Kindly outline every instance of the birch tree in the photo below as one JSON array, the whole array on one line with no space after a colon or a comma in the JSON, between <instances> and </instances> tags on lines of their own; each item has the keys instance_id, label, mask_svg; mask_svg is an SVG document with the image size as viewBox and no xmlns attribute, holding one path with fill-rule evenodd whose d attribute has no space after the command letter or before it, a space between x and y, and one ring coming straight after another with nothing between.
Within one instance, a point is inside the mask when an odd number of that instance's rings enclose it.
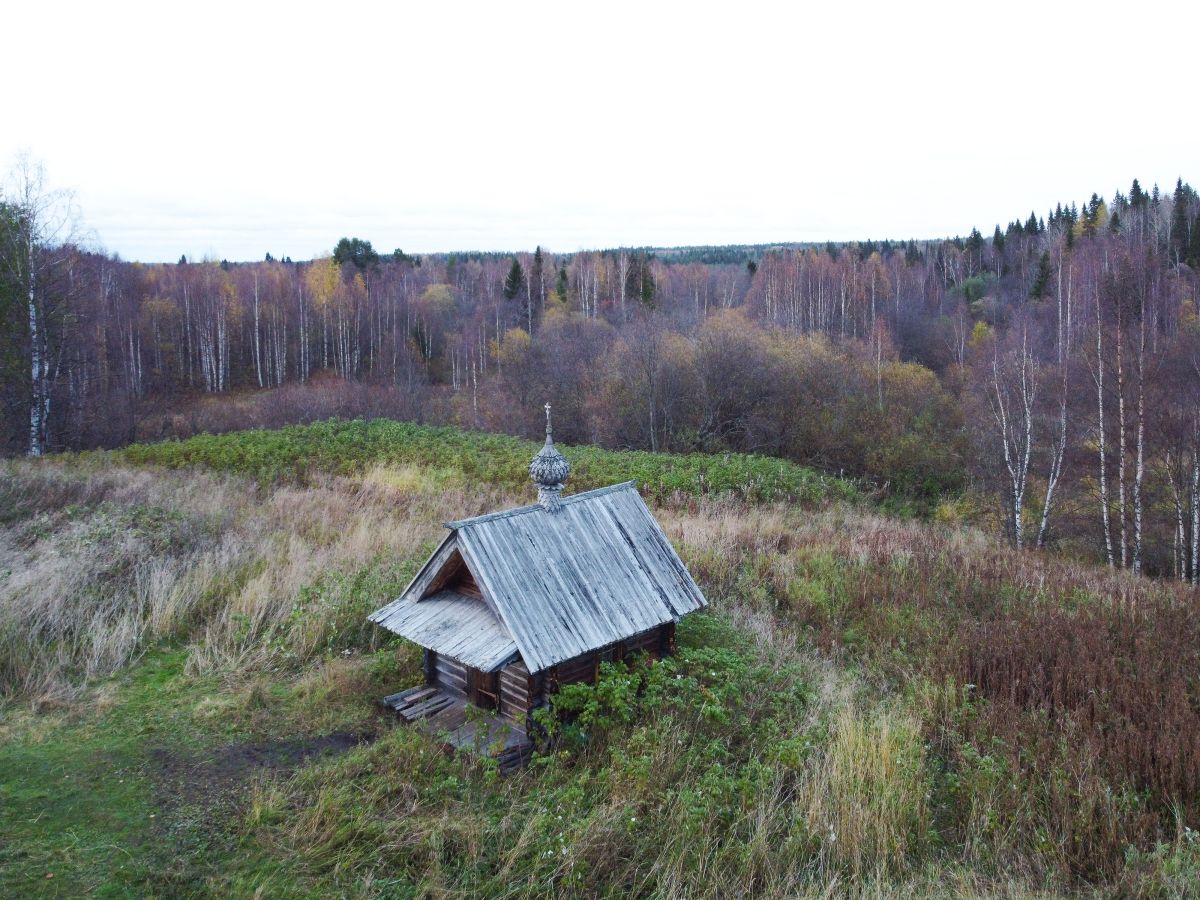
<instances>
[{"instance_id":1,"label":"birch tree","mask_svg":"<svg viewBox=\"0 0 1200 900\"><path fill-rule=\"evenodd\" d=\"M1037 548L1045 547L1049 530L1052 509L1058 484L1063 472L1063 464L1068 444L1068 411L1070 344L1070 326L1072 302L1073 268L1068 263L1065 299L1063 288L1063 262L1060 254L1058 269L1058 291L1056 341L1058 398L1057 403L1057 430L1051 444L1049 465L1046 480L1046 489L1036 543Z\"/></svg>"},{"instance_id":2,"label":"birch tree","mask_svg":"<svg viewBox=\"0 0 1200 900\"><path fill-rule=\"evenodd\" d=\"M1037 393L1038 365L1030 349L1027 330L1023 325L1019 345L1008 349L1002 353L998 342L994 345L988 388L988 399L1006 473L1006 516L1014 544L1019 549L1024 546L1024 508L1034 444L1034 413Z\"/></svg>"},{"instance_id":3,"label":"birch tree","mask_svg":"<svg viewBox=\"0 0 1200 900\"><path fill-rule=\"evenodd\" d=\"M28 408L27 454L38 457L46 450L52 409L53 388L67 337L63 325L72 287L69 275L73 245L76 240L76 216L72 197L68 192L47 190L43 166L22 155L10 175L5 193L6 227L0 229L0 263L4 277L24 308L26 397Z\"/></svg>"},{"instance_id":4,"label":"birch tree","mask_svg":"<svg viewBox=\"0 0 1200 900\"><path fill-rule=\"evenodd\" d=\"M1105 361L1104 326L1100 301L1097 295L1095 303L1096 316L1095 335L1095 356L1092 368L1093 380L1096 388L1097 408L1096 442L1098 457L1098 496L1107 565L1111 568L1115 565L1115 558L1109 505L1110 501L1107 474L1108 464L1107 431L1105 399Z\"/></svg>"}]
</instances>

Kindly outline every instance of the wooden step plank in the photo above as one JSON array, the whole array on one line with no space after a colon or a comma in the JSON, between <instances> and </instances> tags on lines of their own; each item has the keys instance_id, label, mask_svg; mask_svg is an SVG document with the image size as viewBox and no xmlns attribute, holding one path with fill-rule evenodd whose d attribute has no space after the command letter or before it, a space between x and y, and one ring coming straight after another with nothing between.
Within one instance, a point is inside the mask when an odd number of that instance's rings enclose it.
<instances>
[{"instance_id":1,"label":"wooden step plank","mask_svg":"<svg viewBox=\"0 0 1200 900\"><path fill-rule=\"evenodd\" d=\"M400 710L401 713L411 715L420 713L424 710L434 707L440 707L454 702L452 699L441 694L435 694L432 696L421 700L405 707Z\"/></svg>"},{"instance_id":2,"label":"wooden step plank","mask_svg":"<svg viewBox=\"0 0 1200 900\"><path fill-rule=\"evenodd\" d=\"M408 722L414 722L426 719L427 717L440 711L444 708L444 701L430 701L430 704L423 704L419 707L403 711L400 713L403 719Z\"/></svg>"},{"instance_id":3,"label":"wooden step plank","mask_svg":"<svg viewBox=\"0 0 1200 900\"><path fill-rule=\"evenodd\" d=\"M420 690L413 692L402 698L392 701L389 705L394 709L399 710L416 704L431 698L437 694L436 688L424 688Z\"/></svg>"},{"instance_id":4,"label":"wooden step plank","mask_svg":"<svg viewBox=\"0 0 1200 900\"><path fill-rule=\"evenodd\" d=\"M424 719L422 725L428 732L435 734L443 730L451 731L461 726L466 721L466 710L462 705L452 704L444 709Z\"/></svg>"},{"instance_id":5,"label":"wooden step plank","mask_svg":"<svg viewBox=\"0 0 1200 900\"><path fill-rule=\"evenodd\" d=\"M432 686L427 686L409 695L406 699L407 704L414 704L437 695L440 693L436 687Z\"/></svg>"},{"instance_id":6,"label":"wooden step plank","mask_svg":"<svg viewBox=\"0 0 1200 900\"><path fill-rule=\"evenodd\" d=\"M452 714L456 704L450 703L436 709L427 715L422 717L422 727L428 729L433 721L435 719Z\"/></svg>"},{"instance_id":7,"label":"wooden step plank","mask_svg":"<svg viewBox=\"0 0 1200 900\"><path fill-rule=\"evenodd\" d=\"M399 711L401 716L410 722L426 717L443 709L453 704L453 700L443 695L439 695L431 699Z\"/></svg>"},{"instance_id":8,"label":"wooden step plank","mask_svg":"<svg viewBox=\"0 0 1200 900\"><path fill-rule=\"evenodd\" d=\"M382 699L383 704L392 706L409 701L421 695L432 693L436 688L431 686L422 684L391 694Z\"/></svg>"}]
</instances>

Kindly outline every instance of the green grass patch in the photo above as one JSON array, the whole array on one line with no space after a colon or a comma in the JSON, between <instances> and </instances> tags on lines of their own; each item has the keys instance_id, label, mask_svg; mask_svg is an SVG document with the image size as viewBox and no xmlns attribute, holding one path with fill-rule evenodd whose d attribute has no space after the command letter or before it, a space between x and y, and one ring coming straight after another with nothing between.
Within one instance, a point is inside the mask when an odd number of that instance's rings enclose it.
<instances>
[{"instance_id":1,"label":"green grass patch","mask_svg":"<svg viewBox=\"0 0 1200 900\"><path fill-rule=\"evenodd\" d=\"M303 896L305 889L293 877L286 859L244 843L237 827L261 784L290 777L294 771L323 766L352 747L361 736L374 737L393 724L380 714L375 702L384 690L419 679L419 658L394 649L350 660L330 659L297 680L232 684L186 675L184 651L156 650L126 672L99 687L93 700L64 713L36 715L9 708L0 729L0 897L112 897L250 895L262 885L269 895Z\"/></svg>"},{"instance_id":2,"label":"green grass patch","mask_svg":"<svg viewBox=\"0 0 1200 900\"><path fill-rule=\"evenodd\" d=\"M11 732L0 745L0 895L9 897L94 895L105 897L137 896L179 864L163 833L169 827L150 776L150 747L167 740L178 753L196 745L194 729L175 729L183 653L158 653L120 679L120 702L105 714L74 713L16 718L7 726Z\"/></svg>"},{"instance_id":3,"label":"green grass patch","mask_svg":"<svg viewBox=\"0 0 1200 900\"><path fill-rule=\"evenodd\" d=\"M681 624L678 656L657 665L609 666L597 687L577 687L562 699L571 721L557 749L517 776L500 779L491 763L472 754L444 755L430 738L380 713L375 702L386 691L420 681L419 653L405 643L355 658L330 657L296 676L259 676L243 684L187 675L183 651L157 649L71 711L38 715L10 710L0 754L0 897L253 896L414 896L425 894L541 896L599 892L621 897L647 888L654 859L678 869L664 882L704 893L708 855L733 877L774 879L797 865L797 854L815 861L820 843L778 803L779 774L801 766L820 741L811 724L813 695L806 671L793 664L767 666L744 653L745 636L713 616L697 615ZM767 855L760 804L773 803L770 830L789 843L788 858ZM351 746L332 738L366 733L375 740ZM673 835L673 849L657 842L661 833Z\"/></svg>"}]
</instances>

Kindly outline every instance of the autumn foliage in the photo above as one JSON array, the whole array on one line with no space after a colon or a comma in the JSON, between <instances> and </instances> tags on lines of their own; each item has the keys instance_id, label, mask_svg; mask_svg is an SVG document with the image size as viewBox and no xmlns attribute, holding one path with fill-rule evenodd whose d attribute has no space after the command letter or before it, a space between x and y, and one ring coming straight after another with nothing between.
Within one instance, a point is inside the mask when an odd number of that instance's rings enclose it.
<instances>
[{"instance_id":1,"label":"autumn foliage","mask_svg":"<svg viewBox=\"0 0 1200 900\"><path fill-rule=\"evenodd\" d=\"M48 269L70 276L46 282L37 391L29 380L26 315L15 284L0 284L0 312L7 325L0 357L0 441L8 453L27 452L33 411L47 449L121 446L133 441L325 418L382 416L532 437L538 433L542 403L553 402L562 440L624 450L763 453L861 479L895 508L983 524L1019 547L1055 548L1139 572L1200 582L1200 322L1197 317L1200 199L1182 180L1171 193L1140 188L1016 219L992 233L942 240L811 245L438 255L379 254L363 239L343 239L332 256L304 262L133 264L68 245L41 248Z\"/></svg>"}]
</instances>

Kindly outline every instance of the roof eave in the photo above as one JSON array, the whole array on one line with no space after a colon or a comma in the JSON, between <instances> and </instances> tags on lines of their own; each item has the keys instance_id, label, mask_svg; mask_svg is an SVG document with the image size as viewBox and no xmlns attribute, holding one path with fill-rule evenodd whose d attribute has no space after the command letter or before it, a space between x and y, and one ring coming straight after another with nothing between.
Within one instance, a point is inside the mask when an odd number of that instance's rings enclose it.
<instances>
[{"instance_id":1,"label":"roof eave","mask_svg":"<svg viewBox=\"0 0 1200 900\"><path fill-rule=\"evenodd\" d=\"M435 563L452 542L456 542L457 536L453 531L444 537L437 547L430 555L398 597L368 616L368 621L378 624L380 618L391 610L399 603L409 598L410 593L417 584L422 580L426 573ZM419 597L413 599L418 601Z\"/></svg>"}]
</instances>

